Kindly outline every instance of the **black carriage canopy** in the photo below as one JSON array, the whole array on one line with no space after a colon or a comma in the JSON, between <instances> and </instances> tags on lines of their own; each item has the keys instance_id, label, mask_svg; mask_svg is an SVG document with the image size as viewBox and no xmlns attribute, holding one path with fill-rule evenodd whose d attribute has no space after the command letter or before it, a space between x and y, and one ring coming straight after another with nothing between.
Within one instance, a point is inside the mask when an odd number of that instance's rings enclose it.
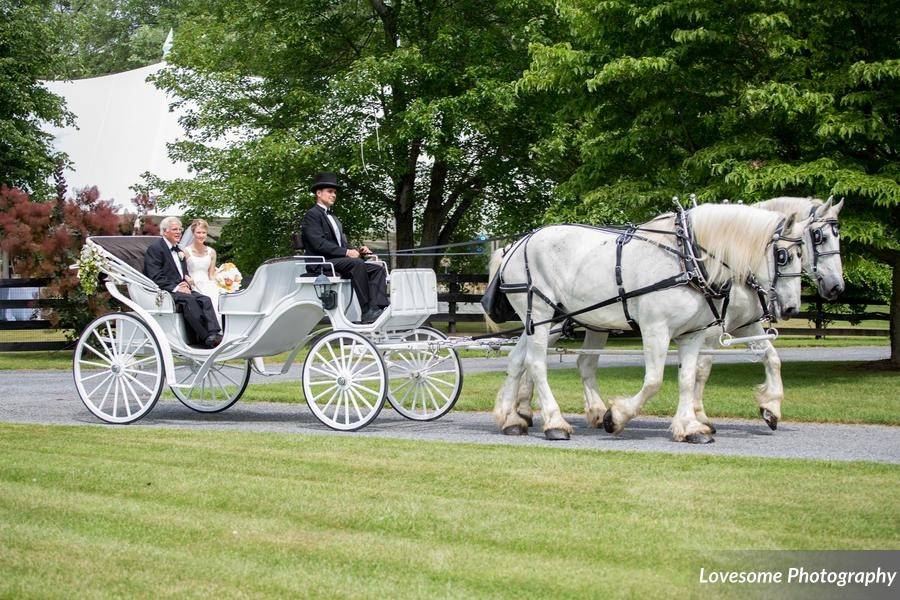
<instances>
[{"instance_id":1,"label":"black carriage canopy","mask_svg":"<svg viewBox=\"0 0 900 600\"><path fill-rule=\"evenodd\" d=\"M159 240L161 236L93 236L89 239L139 272L143 274L144 259L148 248Z\"/></svg>"}]
</instances>

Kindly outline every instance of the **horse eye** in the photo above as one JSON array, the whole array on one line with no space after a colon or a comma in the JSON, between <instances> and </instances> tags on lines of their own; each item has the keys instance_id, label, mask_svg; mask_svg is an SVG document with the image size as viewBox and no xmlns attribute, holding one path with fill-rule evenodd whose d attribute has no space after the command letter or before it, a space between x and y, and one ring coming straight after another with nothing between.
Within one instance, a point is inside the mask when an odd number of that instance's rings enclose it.
<instances>
[{"instance_id":1,"label":"horse eye","mask_svg":"<svg viewBox=\"0 0 900 600\"><path fill-rule=\"evenodd\" d=\"M837 223L833 223L832 226L832 231L835 236L839 236L840 229L839 225Z\"/></svg>"}]
</instances>

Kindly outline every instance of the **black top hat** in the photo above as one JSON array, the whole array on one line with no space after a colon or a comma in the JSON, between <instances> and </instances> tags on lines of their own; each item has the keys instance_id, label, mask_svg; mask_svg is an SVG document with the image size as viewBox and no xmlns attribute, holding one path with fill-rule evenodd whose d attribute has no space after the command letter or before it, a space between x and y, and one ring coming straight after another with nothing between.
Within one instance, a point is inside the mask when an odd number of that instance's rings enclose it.
<instances>
[{"instance_id":1,"label":"black top hat","mask_svg":"<svg viewBox=\"0 0 900 600\"><path fill-rule=\"evenodd\" d=\"M343 190L343 186L338 183L336 174L331 172L321 172L316 175L314 183L310 186L310 191L314 193L317 190L323 188L332 188L340 190Z\"/></svg>"}]
</instances>

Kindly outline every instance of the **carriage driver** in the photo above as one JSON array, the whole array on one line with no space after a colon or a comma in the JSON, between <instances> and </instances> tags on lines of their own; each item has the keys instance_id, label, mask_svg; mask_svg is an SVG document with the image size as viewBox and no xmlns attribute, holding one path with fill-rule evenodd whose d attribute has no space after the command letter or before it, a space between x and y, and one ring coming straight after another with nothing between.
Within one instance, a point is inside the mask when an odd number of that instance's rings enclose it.
<instances>
[{"instance_id":1,"label":"carriage driver","mask_svg":"<svg viewBox=\"0 0 900 600\"><path fill-rule=\"evenodd\" d=\"M358 298L362 314L361 323L368 324L374 322L389 303L386 294L386 273L381 265L367 262L361 257L371 253L368 247L351 248L339 219L331 212L337 196L337 191L344 188L338 183L335 173L322 172L317 174L310 190L315 195L316 203L304 216L301 223L301 237L306 254L312 256L321 256L333 264L336 272L350 278L353 289Z\"/></svg>"}]
</instances>

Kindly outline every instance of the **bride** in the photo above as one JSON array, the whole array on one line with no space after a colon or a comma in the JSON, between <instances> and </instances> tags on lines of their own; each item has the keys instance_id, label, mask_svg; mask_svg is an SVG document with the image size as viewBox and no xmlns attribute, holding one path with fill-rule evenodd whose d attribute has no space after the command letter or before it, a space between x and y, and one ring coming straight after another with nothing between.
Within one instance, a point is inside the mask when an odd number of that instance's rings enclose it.
<instances>
[{"instance_id":1,"label":"bride","mask_svg":"<svg viewBox=\"0 0 900 600\"><path fill-rule=\"evenodd\" d=\"M190 225L187 243L183 240L182 246L186 255L189 274L193 281L193 286L198 292L211 298L216 315L221 325L221 318L218 308L218 302L220 290L215 280L216 270L216 254L215 250L205 245L209 227L207 222L202 219L194 219Z\"/></svg>"}]
</instances>

